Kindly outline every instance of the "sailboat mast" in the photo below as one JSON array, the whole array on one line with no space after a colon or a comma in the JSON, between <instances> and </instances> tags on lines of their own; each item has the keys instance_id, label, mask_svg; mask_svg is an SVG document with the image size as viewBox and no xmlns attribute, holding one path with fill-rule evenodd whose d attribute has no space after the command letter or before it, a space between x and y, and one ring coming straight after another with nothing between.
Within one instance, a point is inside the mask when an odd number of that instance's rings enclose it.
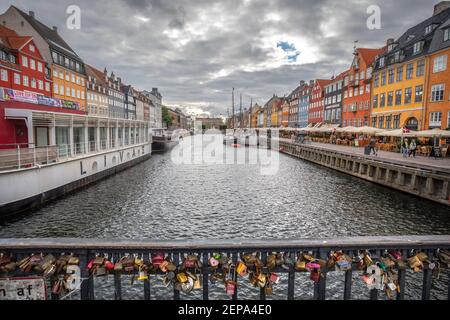
<instances>
[{"instance_id":1,"label":"sailboat mast","mask_svg":"<svg viewBox=\"0 0 450 320\"><path fill-rule=\"evenodd\" d=\"M234 88L232 88L232 129L236 128L235 127L235 119L234 114L235 116L234 101Z\"/></svg>"}]
</instances>

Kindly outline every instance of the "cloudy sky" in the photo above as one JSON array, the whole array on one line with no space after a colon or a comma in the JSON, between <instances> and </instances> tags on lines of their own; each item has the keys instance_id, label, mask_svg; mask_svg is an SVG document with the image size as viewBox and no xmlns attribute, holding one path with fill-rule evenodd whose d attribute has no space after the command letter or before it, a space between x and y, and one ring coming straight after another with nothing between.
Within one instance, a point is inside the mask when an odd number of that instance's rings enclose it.
<instances>
[{"instance_id":1,"label":"cloudy sky","mask_svg":"<svg viewBox=\"0 0 450 320\"><path fill-rule=\"evenodd\" d=\"M37 18L49 26L57 26L61 34L77 53L87 62L103 70L105 66L120 76L126 82L141 90L156 87L162 92L165 104L182 107L188 112L207 113L226 116L231 107L231 88L236 88L237 95L242 91L245 108L249 106L251 96L253 101L262 104L275 93L282 96L290 93L302 79L326 78L345 70L351 64L354 41L361 47L382 47L387 38L397 38L408 28L432 15L433 7L438 1L410 0L260 0L95 0L19 0L15 1L0 1L0 12L4 11L12 4L27 12L33 10ZM81 8L81 30L66 29L66 8L73 3ZM371 5L378 5L381 10L381 30L370 30L366 27L367 9Z\"/></svg>"}]
</instances>

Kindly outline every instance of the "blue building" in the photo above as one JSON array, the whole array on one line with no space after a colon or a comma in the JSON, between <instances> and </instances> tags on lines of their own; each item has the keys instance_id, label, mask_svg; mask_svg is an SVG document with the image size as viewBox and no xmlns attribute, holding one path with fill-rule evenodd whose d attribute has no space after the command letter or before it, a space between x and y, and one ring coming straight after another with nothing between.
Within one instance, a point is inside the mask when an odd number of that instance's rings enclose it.
<instances>
[{"instance_id":1,"label":"blue building","mask_svg":"<svg viewBox=\"0 0 450 320\"><path fill-rule=\"evenodd\" d=\"M299 96L298 127L300 128L304 128L308 126L308 122L309 108L311 97L311 93L314 85L314 81L310 81L309 85L306 83L302 86L300 92Z\"/></svg>"}]
</instances>

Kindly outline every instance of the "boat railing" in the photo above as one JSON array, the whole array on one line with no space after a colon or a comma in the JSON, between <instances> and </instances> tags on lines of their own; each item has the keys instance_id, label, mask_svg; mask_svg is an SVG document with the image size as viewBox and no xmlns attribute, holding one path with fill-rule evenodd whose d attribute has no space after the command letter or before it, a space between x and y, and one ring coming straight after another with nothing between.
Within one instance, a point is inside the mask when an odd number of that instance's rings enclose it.
<instances>
[{"instance_id":1,"label":"boat railing","mask_svg":"<svg viewBox=\"0 0 450 320\"><path fill-rule=\"evenodd\" d=\"M417 294L424 300L432 299L432 290L440 288L440 296L450 298L449 266L450 262L450 235L432 236L417 236L352 237L329 239L267 240L226 240L142 241L120 240L81 239L0 239L0 254L18 262L40 252L43 258L49 255L57 260L64 254L76 257L76 264L80 269L82 282L79 293L82 300L92 300L96 298L94 280L112 273L115 282L110 288L116 300L122 299L122 281L132 275L137 283L143 283L143 295L145 299L152 299L151 291L162 290L162 276L166 286L172 287L173 300L192 293L192 284L186 280L193 275L199 279L195 288L201 292L204 300L209 299L211 286L226 288L232 299L245 298L245 293L240 289L244 282L251 282L262 301L282 283L287 287L287 300L297 299L299 281L311 281L314 285L311 294L314 299L323 300L327 297L327 282L333 282L328 287L342 287L342 299L375 299L388 298L402 300ZM14 265L3 276L8 278L42 276L43 269L29 267L29 273ZM68 275L63 272L47 276L50 287ZM60 299L59 293L51 295L52 299ZM413 294L407 291L412 288L419 289ZM305 272L307 277L300 275ZM169 270L169 263L173 268Z\"/></svg>"},{"instance_id":2,"label":"boat railing","mask_svg":"<svg viewBox=\"0 0 450 320\"><path fill-rule=\"evenodd\" d=\"M7 171L37 167L67 160L71 158L78 157L114 149L130 146L136 144L131 142L136 142L137 145L141 139L138 139L124 142L120 139L117 144L114 140L108 140L92 141L70 144L62 144L43 146L36 146L33 144L6 144L0 145L0 171Z\"/></svg>"}]
</instances>

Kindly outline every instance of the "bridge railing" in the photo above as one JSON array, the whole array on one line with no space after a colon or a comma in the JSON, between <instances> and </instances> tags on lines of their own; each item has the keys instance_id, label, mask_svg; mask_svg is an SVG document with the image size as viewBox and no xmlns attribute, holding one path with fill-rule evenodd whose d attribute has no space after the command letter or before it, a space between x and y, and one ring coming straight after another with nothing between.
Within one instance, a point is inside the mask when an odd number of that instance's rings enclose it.
<instances>
[{"instance_id":1,"label":"bridge railing","mask_svg":"<svg viewBox=\"0 0 450 320\"><path fill-rule=\"evenodd\" d=\"M299 272L308 272L314 283L314 299L322 300L326 297L327 275L336 270L345 271L343 300L352 299L353 272L362 272L364 281L368 286L370 299L378 299L380 294L391 290L390 298L400 300L405 299L406 271L412 267L417 274L422 274L422 300L429 300L434 274L438 271L449 275L450 253L450 236L389 236L387 237L356 237L314 240L309 239L291 240L221 240L147 241L80 239L0 239L0 249L1 257L9 257L11 262L22 262L39 252L44 261L57 264L63 256L74 257L81 271L81 279L80 296L82 300L95 300L94 285L94 277L101 276L107 273L114 275L115 299L122 300L122 275L131 274L144 282L144 299L151 299L150 289L151 283L149 274L159 274L165 277L166 285L173 286L173 299L180 300L180 292L190 292L193 288L201 290L203 299L209 300L209 287L211 281L222 281L231 299L236 300L239 296L239 284L244 281L251 281L260 291L260 299L266 299L266 295L271 293L270 287L277 282L278 274L288 274L287 293L286 299L291 300L295 298L295 279ZM26 272L18 267L5 271L0 259L0 277L21 277L42 274L45 270ZM64 272L51 274L49 281L50 291L53 285L65 276ZM447 298L450 299L450 281L446 282ZM52 261L44 258L50 254L56 258ZM59 299L59 293L53 293L51 299Z\"/></svg>"}]
</instances>

